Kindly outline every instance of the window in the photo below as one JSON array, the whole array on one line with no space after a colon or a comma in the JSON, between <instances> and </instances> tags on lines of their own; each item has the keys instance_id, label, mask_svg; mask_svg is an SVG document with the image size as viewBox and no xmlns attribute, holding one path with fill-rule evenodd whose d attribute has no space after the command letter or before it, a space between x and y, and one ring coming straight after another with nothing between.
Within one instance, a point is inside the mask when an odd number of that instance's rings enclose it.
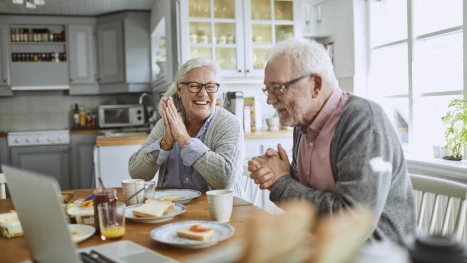
<instances>
[{"instance_id":1,"label":"window","mask_svg":"<svg viewBox=\"0 0 467 263\"><path fill-rule=\"evenodd\" d=\"M462 0L451 0L447 1L433 0L371 0L370 5L370 35L371 59L369 74L368 95L371 99L379 103L386 112L397 133L402 144L408 150L420 152L431 152L432 145L444 145L444 127L440 119L446 113L448 104L453 98L463 98L467 90L464 86L463 73L463 11Z\"/></svg>"}]
</instances>

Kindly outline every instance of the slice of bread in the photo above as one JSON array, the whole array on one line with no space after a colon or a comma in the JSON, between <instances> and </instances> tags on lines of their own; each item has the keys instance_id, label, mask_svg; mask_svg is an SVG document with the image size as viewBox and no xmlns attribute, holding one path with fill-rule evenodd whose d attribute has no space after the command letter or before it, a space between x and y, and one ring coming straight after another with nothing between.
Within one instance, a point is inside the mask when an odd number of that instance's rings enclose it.
<instances>
[{"instance_id":1,"label":"slice of bread","mask_svg":"<svg viewBox=\"0 0 467 263\"><path fill-rule=\"evenodd\" d=\"M174 208L175 204L173 202L169 201L164 201L152 200L148 199L145 204L139 207L132 210L133 215L139 217L159 217L163 216L164 213Z\"/></svg>"},{"instance_id":2,"label":"slice of bread","mask_svg":"<svg viewBox=\"0 0 467 263\"><path fill-rule=\"evenodd\" d=\"M167 195L163 197L159 200L164 200L175 201L179 200L179 197L174 195Z\"/></svg>"},{"instance_id":3,"label":"slice of bread","mask_svg":"<svg viewBox=\"0 0 467 263\"><path fill-rule=\"evenodd\" d=\"M201 232L196 232L189 230L194 226L199 226L203 228L201 225L194 225L187 228L177 231L177 236L180 237L194 240L203 241L208 241L212 237L214 233L213 229L209 228L207 228L206 227L207 231Z\"/></svg>"}]
</instances>

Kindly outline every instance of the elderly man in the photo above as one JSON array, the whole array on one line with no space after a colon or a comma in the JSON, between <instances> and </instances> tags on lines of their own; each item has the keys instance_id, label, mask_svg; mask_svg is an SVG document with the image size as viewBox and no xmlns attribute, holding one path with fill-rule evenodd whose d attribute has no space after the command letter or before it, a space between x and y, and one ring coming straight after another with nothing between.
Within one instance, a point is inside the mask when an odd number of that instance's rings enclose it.
<instances>
[{"instance_id":1,"label":"elderly man","mask_svg":"<svg viewBox=\"0 0 467 263\"><path fill-rule=\"evenodd\" d=\"M402 244L406 242L406 237L416 232L416 219L413 192L402 148L393 127L381 107L373 102L342 91L338 85L329 56L320 44L301 39L292 38L278 43L268 52L263 92L268 96L267 103L273 105L279 115L281 125L294 127L294 143L292 163L290 164L285 150L279 145L277 151L269 148L264 156L255 157L247 164L253 180L263 189L269 189L271 201L276 202L291 199L304 199L316 205L319 215L332 214L341 209L355 205L366 207L375 215L371 240L381 240L390 239Z\"/></svg>"}]
</instances>

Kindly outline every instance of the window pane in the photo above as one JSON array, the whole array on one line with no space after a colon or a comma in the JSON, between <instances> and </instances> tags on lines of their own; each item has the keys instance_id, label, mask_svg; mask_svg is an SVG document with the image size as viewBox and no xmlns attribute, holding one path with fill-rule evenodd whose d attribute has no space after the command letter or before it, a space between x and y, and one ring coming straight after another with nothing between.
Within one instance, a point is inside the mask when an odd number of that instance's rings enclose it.
<instances>
[{"instance_id":1,"label":"window pane","mask_svg":"<svg viewBox=\"0 0 467 263\"><path fill-rule=\"evenodd\" d=\"M441 30L448 28L462 25L462 11L463 9L462 0L447 0L443 1L437 0L414 0L414 27L416 35L420 35Z\"/></svg>"},{"instance_id":2,"label":"window pane","mask_svg":"<svg viewBox=\"0 0 467 263\"><path fill-rule=\"evenodd\" d=\"M214 17L217 18L235 18L235 4L233 0L214 0Z\"/></svg>"},{"instance_id":3,"label":"window pane","mask_svg":"<svg viewBox=\"0 0 467 263\"><path fill-rule=\"evenodd\" d=\"M407 44L400 44L402 45L392 46L386 48L378 49L373 51L371 65L369 83L369 93L370 98L375 98L392 95L404 95L408 94L408 63Z\"/></svg>"},{"instance_id":4,"label":"window pane","mask_svg":"<svg viewBox=\"0 0 467 263\"><path fill-rule=\"evenodd\" d=\"M191 47L190 50L190 59L192 58L196 58L200 57L208 59L212 59L212 49L210 48L205 48Z\"/></svg>"},{"instance_id":5,"label":"window pane","mask_svg":"<svg viewBox=\"0 0 467 263\"><path fill-rule=\"evenodd\" d=\"M286 20L293 21L293 1L276 0L274 2L274 12L275 12L274 16L275 20Z\"/></svg>"},{"instance_id":6,"label":"window pane","mask_svg":"<svg viewBox=\"0 0 467 263\"><path fill-rule=\"evenodd\" d=\"M441 119L447 112L449 102L454 98L462 99L462 95L456 96L439 96L421 97L414 101L414 150L431 155L432 151L432 146L439 145L444 146L445 144L444 132L446 128L442 122Z\"/></svg>"},{"instance_id":7,"label":"window pane","mask_svg":"<svg viewBox=\"0 0 467 263\"><path fill-rule=\"evenodd\" d=\"M188 6L189 4L189 17L196 17L209 18L210 16L210 1L208 0L190 0Z\"/></svg>"},{"instance_id":8,"label":"window pane","mask_svg":"<svg viewBox=\"0 0 467 263\"><path fill-rule=\"evenodd\" d=\"M452 91L463 90L463 32L445 35L424 40L417 41L415 46L414 67L414 91L418 93Z\"/></svg>"},{"instance_id":9,"label":"window pane","mask_svg":"<svg viewBox=\"0 0 467 263\"><path fill-rule=\"evenodd\" d=\"M270 20L271 18L271 10L270 1L268 0L251 0L251 18L254 20Z\"/></svg>"},{"instance_id":10,"label":"window pane","mask_svg":"<svg viewBox=\"0 0 467 263\"><path fill-rule=\"evenodd\" d=\"M402 144L408 144L408 139L409 117L409 107L408 98L389 98L385 99L380 99L375 102L380 104L387 114L389 119L394 127L399 139Z\"/></svg>"},{"instance_id":11,"label":"window pane","mask_svg":"<svg viewBox=\"0 0 467 263\"><path fill-rule=\"evenodd\" d=\"M406 0L393 0L389 1L370 1L370 10L371 42L372 46L376 46L387 43L405 39L407 38L407 4Z\"/></svg>"},{"instance_id":12,"label":"window pane","mask_svg":"<svg viewBox=\"0 0 467 263\"><path fill-rule=\"evenodd\" d=\"M216 47L215 52L216 57L215 58L219 65L221 69L236 69L237 67L236 54L236 49L234 48L217 48Z\"/></svg>"}]
</instances>

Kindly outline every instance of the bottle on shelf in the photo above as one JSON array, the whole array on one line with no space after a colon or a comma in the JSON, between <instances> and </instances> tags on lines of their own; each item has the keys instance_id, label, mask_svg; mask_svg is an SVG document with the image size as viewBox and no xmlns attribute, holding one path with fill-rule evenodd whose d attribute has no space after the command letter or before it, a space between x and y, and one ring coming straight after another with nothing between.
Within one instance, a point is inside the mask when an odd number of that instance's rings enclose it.
<instances>
[{"instance_id":1,"label":"bottle on shelf","mask_svg":"<svg viewBox=\"0 0 467 263\"><path fill-rule=\"evenodd\" d=\"M97 125L97 121L95 112L92 112L91 117L92 118L91 121L91 127L96 127Z\"/></svg>"},{"instance_id":2,"label":"bottle on shelf","mask_svg":"<svg viewBox=\"0 0 467 263\"><path fill-rule=\"evenodd\" d=\"M80 120L80 125L78 126L82 127L86 127L86 115L83 104L80 108L79 118Z\"/></svg>"},{"instance_id":3,"label":"bottle on shelf","mask_svg":"<svg viewBox=\"0 0 467 263\"><path fill-rule=\"evenodd\" d=\"M88 105L86 107L86 127L91 127L92 121L92 116L91 107L92 106Z\"/></svg>"},{"instance_id":4,"label":"bottle on shelf","mask_svg":"<svg viewBox=\"0 0 467 263\"><path fill-rule=\"evenodd\" d=\"M73 127L75 127L75 128L80 126L80 113L78 104L76 102L73 112Z\"/></svg>"}]
</instances>

